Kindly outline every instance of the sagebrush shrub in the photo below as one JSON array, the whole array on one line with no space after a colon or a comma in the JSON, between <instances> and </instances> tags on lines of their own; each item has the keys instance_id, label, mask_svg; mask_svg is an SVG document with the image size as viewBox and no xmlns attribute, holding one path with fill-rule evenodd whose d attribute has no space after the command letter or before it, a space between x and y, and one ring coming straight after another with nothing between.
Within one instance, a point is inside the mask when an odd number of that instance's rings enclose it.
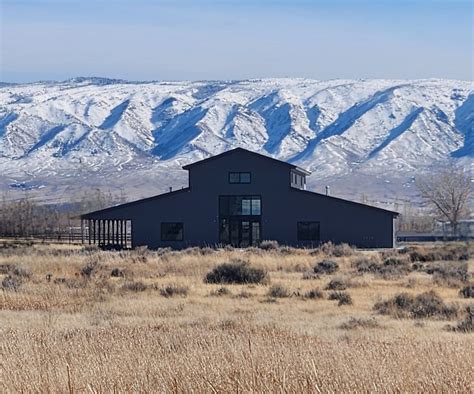
<instances>
[{"instance_id":1,"label":"sagebrush shrub","mask_svg":"<svg viewBox=\"0 0 474 394\"><path fill-rule=\"evenodd\" d=\"M460 321L454 326L448 326L448 330L457 332L468 333L474 332L474 306L468 306L465 310L465 314L464 319Z\"/></svg>"},{"instance_id":2,"label":"sagebrush shrub","mask_svg":"<svg viewBox=\"0 0 474 394\"><path fill-rule=\"evenodd\" d=\"M467 262L461 261L446 261L444 262L432 263L428 265L424 268L424 271L429 274L433 275L433 280L439 285L446 285L456 287L458 282L466 282L469 278Z\"/></svg>"},{"instance_id":3,"label":"sagebrush shrub","mask_svg":"<svg viewBox=\"0 0 474 394\"><path fill-rule=\"evenodd\" d=\"M124 274L123 270L122 270L118 268L113 268L115 269L112 269L111 273L111 277L124 277Z\"/></svg>"},{"instance_id":4,"label":"sagebrush shrub","mask_svg":"<svg viewBox=\"0 0 474 394\"><path fill-rule=\"evenodd\" d=\"M393 317L412 318L416 319L423 318L438 318L449 319L457 316L458 312L457 306L445 304L441 297L435 291L428 291L414 296L407 293L401 293L390 299L385 301L377 302L374 306L374 310L381 314L395 316Z\"/></svg>"},{"instance_id":5,"label":"sagebrush shrub","mask_svg":"<svg viewBox=\"0 0 474 394\"><path fill-rule=\"evenodd\" d=\"M326 285L324 289L327 290L345 290L349 287L348 285L348 281L340 278L337 278L333 279Z\"/></svg>"},{"instance_id":6,"label":"sagebrush shrub","mask_svg":"<svg viewBox=\"0 0 474 394\"><path fill-rule=\"evenodd\" d=\"M468 245L454 243L456 244L445 244L440 246L436 246L428 248L424 246L412 246L402 249L401 253L405 253L409 255L410 259L415 262L452 261L459 261L468 260L470 251Z\"/></svg>"},{"instance_id":7,"label":"sagebrush shrub","mask_svg":"<svg viewBox=\"0 0 474 394\"><path fill-rule=\"evenodd\" d=\"M320 299L324 298L324 294L320 289L316 288L308 291L304 294L304 298L315 299Z\"/></svg>"},{"instance_id":8,"label":"sagebrush shrub","mask_svg":"<svg viewBox=\"0 0 474 394\"><path fill-rule=\"evenodd\" d=\"M144 283L140 281L133 281L129 282L126 282L122 287L123 291L124 290L135 292L142 292L146 290L147 289L147 285Z\"/></svg>"},{"instance_id":9,"label":"sagebrush shrub","mask_svg":"<svg viewBox=\"0 0 474 394\"><path fill-rule=\"evenodd\" d=\"M459 292L460 296L464 298L474 298L474 284L470 284L468 285L463 287Z\"/></svg>"},{"instance_id":10,"label":"sagebrush shrub","mask_svg":"<svg viewBox=\"0 0 474 394\"><path fill-rule=\"evenodd\" d=\"M348 293L344 291L334 291L329 294L328 299L331 300L335 300L339 301L338 306L346 305L350 305L353 303L352 298L349 293Z\"/></svg>"},{"instance_id":11,"label":"sagebrush shrub","mask_svg":"<svg viewBox=\"0 0 474 394\"><path fill-rule=\"evenodd\" d=\"M271 286L268 292L268 296L275 298L285 298L290 296L290 293L287 288L280 284L276 284Z\"/></svg>"},{"instance_id":12,"label":"sagebrush shrub","mask_svg":"<svg viewBox=\"0 0 474 394\"><path fill-rule=\"evenodd\" d=\"M369 273L385 278L399 277L407 274L412 271L409 259L403 256L391 255L393 256L388 257L381 263L378 258L373 256L369 257L361 257L352 262L352 267L355 268L356 272L360 274Z\"/></svg>"},{"instance_id":13,"label":"sagebrush shrub","mask_svg":"<svg viewBox=\"0 0 474 394\"><path fill-rule=\"evenodd\" d=\"M20 278L13 276L9 275L2 279L2 288L3 290L12 291L18 291L22 283Z\"/></svg>"},{"instance_id":14,"label":"sagebrush shrub","mask_svg":"<svg viewBox=\"0 0 474 394\"><path fill-rule=\"evenodd\" d=\"M329 260L323 260L314 266L314 273L319 274L332 274L339 270L339 266L336 262Z\"/></svg>"},{"instance_id":15,"label":"sagebrush shrub","mask_svg":"<svg viewBox=\"0 0 474 394\"><path fill-rule=\"evenodd\" d=\"M1 264L0 267L0 274L15 276L27 279L31 277L31 271L25 268L12 264Z\"/></svg>"},{"instance_id":16,"label":"sagebrush shrub","mask_svg":"<svg viewBox=\"0 0 474 394\"><path fill-rule=\"evenodd\" d=\"M354 249L349 245L345 243L338 244L334 244L330 241L323 244L319 247L319 251L323 253L328 256L341 257L346 256L350 256L354 253Z\"/></svg>"},{"instance_id":17,"label":"sagebrush shrub","mask_svg":"<svg viewBox=\"0 0 474 394\"><path fill-rule=\"evenodd\" d=\"M92 261L88 263L83 267L80 272L81 276L85 277L86 278L90 278L96 270L98 266L98 262L96 261Z\"/></svg>"},{"instance_id":18,"label":"sagebrush shrub","mask_svg":"<svg viewBox=\"0 0 474 394\"><path fill-rule=\"evenodd\" d=\"M186 297L188 294L188 287L175 284L170 284L160 289L160 294L165 297L169 297L178 296Z\"/></svg>"},{"instance_id":19,"label":"sagebrush shrub","mask_svg":"<svg viewBox=\"0 0 474 394\"><path fill-rule=\"evenodd\" d=\"M223 296L232 294L232 293L228 288L224 287L221 287L211 292L210 295L215 296Z\"/></svg>"},{"instance_id":20,"label":"sagebrush shrub","mask_svg":"<svg viewBox=\"0 0 474 394\"><path fill-rule=\"evenodd\" d=\"M361 328L367 329L368 328L381 328L381 327L378 321L374 318L360 318L350 317L349 320L343 323L339 326L339 328L347 330L351 330Z\"/></svg>"},{"instance_id":21,"label":"sagebrush shrub","mask_svg":"<svg viewBox=\"0 0 474 394\"><path fill-rule=\"evenodd\" d=\"M264 250L277 250L279 247L279 245L277 241L275 240L263 240L262 242L261 240L259 247Z\"/></svg>"},{"instance_id":22,"label":"sagebrush shrub","mask_svg":"<svg viewBox=\"0 0 474 394\"><path fill-rule=\"evenodd\" d=\"M256 284L268 282L268 277L267 273L264 269L250 266L248 262L240 260L234 260L230 262L221 264L216 267L205 276L204 281L205 283L228 284L247 284L251 283Z\"/></svg>"}]
</instances>

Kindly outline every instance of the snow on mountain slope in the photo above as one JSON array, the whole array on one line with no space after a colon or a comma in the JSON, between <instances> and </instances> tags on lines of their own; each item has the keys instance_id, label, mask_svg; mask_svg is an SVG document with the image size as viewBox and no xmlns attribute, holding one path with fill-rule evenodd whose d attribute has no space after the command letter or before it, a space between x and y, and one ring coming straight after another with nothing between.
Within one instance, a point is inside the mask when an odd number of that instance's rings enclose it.
<instances>
[{"instance_id":1,"label":"snow on mountain slope","mask_svg":"<svg viewBox=\"0 0 474 394\"><path fill-rule=\"evenodd\" d=\"M339 80L321 81L302 79L270 79L241 81L167 82L130 82L100 78L75 78L67 81L8 85L0 85L0 188L7 189L9 184L44 185L42 193L53 199L71 195L82 187L125 188L135 197L160 191L172 184L183 184L186 175L179 166L239 146L291 162L314 171L309 180L311 185L331 184L340 190L340 194L350 198L357 192L357 180L372 176L373 184L363 186L382 200L396 192L398 196L410 195L410 183L414 176L452 158L467 166L472 166L474 153L474 83L465 81L437 80L398 81L394 80Z\"/></svg>"}]
</instances>

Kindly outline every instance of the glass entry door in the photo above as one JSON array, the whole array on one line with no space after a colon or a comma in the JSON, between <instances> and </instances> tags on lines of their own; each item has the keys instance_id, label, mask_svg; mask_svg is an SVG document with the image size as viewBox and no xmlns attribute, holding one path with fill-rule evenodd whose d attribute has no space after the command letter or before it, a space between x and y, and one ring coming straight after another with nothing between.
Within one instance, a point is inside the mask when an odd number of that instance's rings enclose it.
<instances>
[{"instance_id":1,"label":"glass entry door","mask_svg":"<svg viewBox=\"0 0 474 394\"><path fill-rule=\"evenodd\" d=\"M258 245L261 240L261 200L260 196L235 196L219 196L219 242L222 244L230 244L235 247L245 247Z\"/></svg>"},{"instance_id":2,"label":"glass entry door","mask_svg":"<svg viewBox=\"0 0 474 394\"><path fill-rule=\"evenodd\" d=\"M221 219L220 227L220 242L223 244L230 244L235 247L245 247L258 245L261 240L260 237L260 220L241 218L231 218L229 219Z\"/></svg>"}]
</instances>

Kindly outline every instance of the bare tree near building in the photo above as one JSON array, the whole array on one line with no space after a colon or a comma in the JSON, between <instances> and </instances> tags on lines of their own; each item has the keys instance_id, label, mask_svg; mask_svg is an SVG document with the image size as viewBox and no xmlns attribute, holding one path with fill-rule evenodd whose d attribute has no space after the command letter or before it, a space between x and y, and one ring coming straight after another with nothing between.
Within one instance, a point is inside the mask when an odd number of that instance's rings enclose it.
<instances>
[{"instance_id":1,"label":"bare tree near building","mask_svg":"<svg viewBox=\"0 0 474 394\"><path fill-rule=\"evenodd\" d=\"M434 210L438 218L449 222L454 236L458 236L458 224L460 220L468 216L471 208L469 205L473 187L472 177L469 172L458 166L453 163L451 163L440 170L434 171L429 175L424 176L417 181L417 186L423 199L429 203Z\"/></svg>"}]
</instances>

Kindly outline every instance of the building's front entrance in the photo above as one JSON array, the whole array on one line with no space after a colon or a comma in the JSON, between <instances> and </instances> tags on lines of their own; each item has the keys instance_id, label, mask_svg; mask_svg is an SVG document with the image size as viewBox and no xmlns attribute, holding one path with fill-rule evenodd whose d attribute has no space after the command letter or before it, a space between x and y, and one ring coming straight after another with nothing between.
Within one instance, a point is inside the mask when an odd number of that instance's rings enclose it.
<instances>
[{"instance_id":1,"label":"building's front entrance","mask_svg":"<svg viewBox=\"0 0 474 394\"><path fill-rule=\"evenodd\" d=\"M261 198L258 196L220 196L219 201L219 240L221 244L229 244L235 247L246 247L259 244L261 240Z\"/></svg>"},{"instance_id":2,"label":"building's front entrance","mask_svg":"<svg viewBox=\"0 0 474 394\"><path fill-rule=\"evenodd\" d=\"M224 244L229 244L235 247L246 247L254 245L258 245L261 239L260 234L260 220L245 218L232 218L228 219L221 219L221 229L220 233L221 237L220 241Z\"/></svg>"}]
</instances>

